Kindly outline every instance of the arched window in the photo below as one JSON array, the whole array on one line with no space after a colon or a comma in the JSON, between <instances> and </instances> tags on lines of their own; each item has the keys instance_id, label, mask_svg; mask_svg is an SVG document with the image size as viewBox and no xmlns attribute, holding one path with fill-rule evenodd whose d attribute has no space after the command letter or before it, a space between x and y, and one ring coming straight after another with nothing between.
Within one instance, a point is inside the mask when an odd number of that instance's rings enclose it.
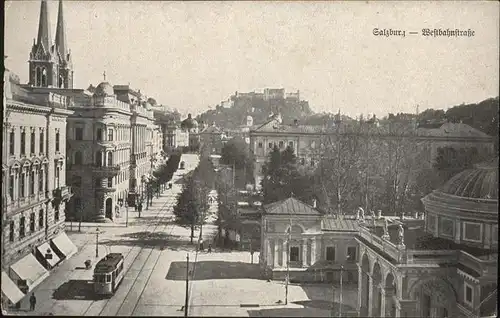
<instances>
[{"instance_id":1,"label":"arched window","mask_svg":"<svg viewBox=\"0 0 500 318\"><path fill-rule=\"evenodd\" d=\"M43 68L42 71L42 85L43 87L47 86L47 73L46 68Z\"/></svg>"},{"instance_id":2,"label":"arched window","mask_svg":"<svg viewBox=\"0 0 500 318\"><path fill-rule=\"evenodd\" d=\"M82 153L80 151L76 151L78 152L75 152L74 163L76 165L81 165L83 160L82 159Z\"/></svg>"},{"instance_id":3,"label":"arched window","mask_svg":"<svg viewBox=\"0 0 500 318\"><path fill-rule=\"evenodd\" d=\"M41 67L36 67L35 76L35 86L41 86L42 72L40 68Z\"/></svg>"},{"instance_id":4,"label":"arched window","mask_svg":"<svg viewBox=\"0 0 500 318\"><path fill-rule=\"evenodd\" d=\"M112 166L113 164L113 154L112 152L108 152L107 161L107 166Z\"/></svg>"},{"instance_id":5,"label":"arched window","mask_svg":"<svg viewBox=\"0 0 500 318\"><path fill-rule=\"evenodd\" d=\"M102 165L102 155L101 151L97 151L96 154L96 166L101 167Z\"/></svg>"}]
</instances>

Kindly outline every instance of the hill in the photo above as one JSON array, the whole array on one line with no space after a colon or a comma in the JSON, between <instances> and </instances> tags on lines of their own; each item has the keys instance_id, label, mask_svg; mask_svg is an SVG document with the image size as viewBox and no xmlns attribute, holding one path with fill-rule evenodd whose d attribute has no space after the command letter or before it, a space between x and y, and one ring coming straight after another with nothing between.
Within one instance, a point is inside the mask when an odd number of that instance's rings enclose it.
<instances>
[{"instance_id":1,"label":"hill","mask_svg":"<svg viewBox=\"0 0 500 318\"><path fill-rule=\"evenodd\" d=\"M293 123L294 119L302 120L313 114L308 102L300 99L298 93L284 95L284 90L279 90L282 94L278 96L266 96L266 94L253 92L249 93L239 93L237 92L226 101L224 101L214 109L209 110L197 116L196 119L199 123L203 122L209 124L215 123L218 126L230 129L236 128L241 125L246 123L246 118L248 115L252 116L254 124L260 124L265 122L271 113L275 113L280 112L284 123Z\"/></svg>"}]
</instances>

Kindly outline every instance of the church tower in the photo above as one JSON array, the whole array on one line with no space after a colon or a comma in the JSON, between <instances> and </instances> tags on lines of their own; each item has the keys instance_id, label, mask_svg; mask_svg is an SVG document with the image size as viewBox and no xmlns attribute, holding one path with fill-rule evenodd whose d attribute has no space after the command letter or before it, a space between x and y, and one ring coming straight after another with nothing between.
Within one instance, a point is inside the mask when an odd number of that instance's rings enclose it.
<instances>
[{"instance_id":1,"label":"church tower","mask_svg":"<svg viewBox=\"0 0 500 318\"><path fill-rule=\"evenodd\" d=\"M30 54L29 65L29 85L37 87L57 87L58 69L59 62L55 48L52 44L49 22L50 24L47 2L46 0L42 0L41 3L37 41L34 40L33 46Z\"/></svg>"},{"instance_id":2,"label":"church tower","mask_svg":"<svg viewBox=\"0 0 500 318\"><path fill-rule=\"evenodd\" d=\"M73 88L73 69L71 57L71 53L67 46L67 42L65 28L65 23L63 13L63 5L62 0L59 0L59 4L57 24L56 29L55 46L59 63L58 68L58 77L57 86L60 88Z\"/></svg>"}]
</instances>

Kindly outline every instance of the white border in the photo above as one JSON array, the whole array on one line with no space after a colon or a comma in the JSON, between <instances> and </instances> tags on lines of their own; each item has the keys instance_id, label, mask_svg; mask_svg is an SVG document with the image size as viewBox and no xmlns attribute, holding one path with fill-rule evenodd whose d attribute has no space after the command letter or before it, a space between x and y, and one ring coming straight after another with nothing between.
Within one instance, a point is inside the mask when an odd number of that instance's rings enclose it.
<instances>
[{"instance_id":1,"label":"white border","mask_svg":"<svg viewBox=\"0 0 500 318\"><path fill-rule=\"evenodd\" d=\"M465 241L475 242L482 243L483 241L483 225L482 223L472 222L462 221L462 239ZM479 225L480 231L480 236L479 240L470 239L466 237L466 225L468 224L475 225Z\"/></svg>"}]
</instances>

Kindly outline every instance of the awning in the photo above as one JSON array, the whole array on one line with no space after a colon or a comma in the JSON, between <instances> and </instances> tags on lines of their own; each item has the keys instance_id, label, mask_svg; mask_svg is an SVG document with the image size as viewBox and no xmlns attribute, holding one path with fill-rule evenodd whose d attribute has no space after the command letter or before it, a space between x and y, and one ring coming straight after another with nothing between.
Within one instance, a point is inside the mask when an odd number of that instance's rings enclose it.
<instances>
[{"instance_id":1,"label":"awning","mask_svg":"<svg viewBox=\"0 0 500 318\"><path fill-rule=\"evenodd\" d=\"M25 295L10 278L7 274L6 272L2 271L1 276L1 286L2 294L6 296L9 300L11 303L15 304L19 302Z\"/></svg>"},{"instance_id":2,"label":"awning","mask_svg":"<svg viewBox=\"0 0 500 318\"><path fill-rule=\"evenodd\" d=\"M57 265L60 261L61 260L59 256L53 251L48 242L45 243L37 247L37 249L40 253L41 255L46 261L50 266L52 268ZM48 259L47 255L48 257L47 253L51 255L51 259L50 256Z\"/></svg>"},{"instance_id":3,"label":"awning","mask_svg":"<svg viewBox=\"0 0 500 318\"><path fill-rule=\"evenodd\" d=\"M28 291L30 291L34 288L46 278L50 274L38 261L33 254L30 253L20 260L15 263L10 267L11 271L11 276L15 281L18 279L26 281L28 287Z\"/></svg>"},{"instance_id":4,"label":"awning","mask_svg":"<svg viewBox=\"0 0 500 318\"><path fill-rule=\"evenodd\" d=\"M52 238L52 242L55 246L65 257L65 258L69 258L74 254L76 253L78 249L77 248L69 238L65 232L62 232L62 233L53 239Z\"/></svg>"}]
</instances>

